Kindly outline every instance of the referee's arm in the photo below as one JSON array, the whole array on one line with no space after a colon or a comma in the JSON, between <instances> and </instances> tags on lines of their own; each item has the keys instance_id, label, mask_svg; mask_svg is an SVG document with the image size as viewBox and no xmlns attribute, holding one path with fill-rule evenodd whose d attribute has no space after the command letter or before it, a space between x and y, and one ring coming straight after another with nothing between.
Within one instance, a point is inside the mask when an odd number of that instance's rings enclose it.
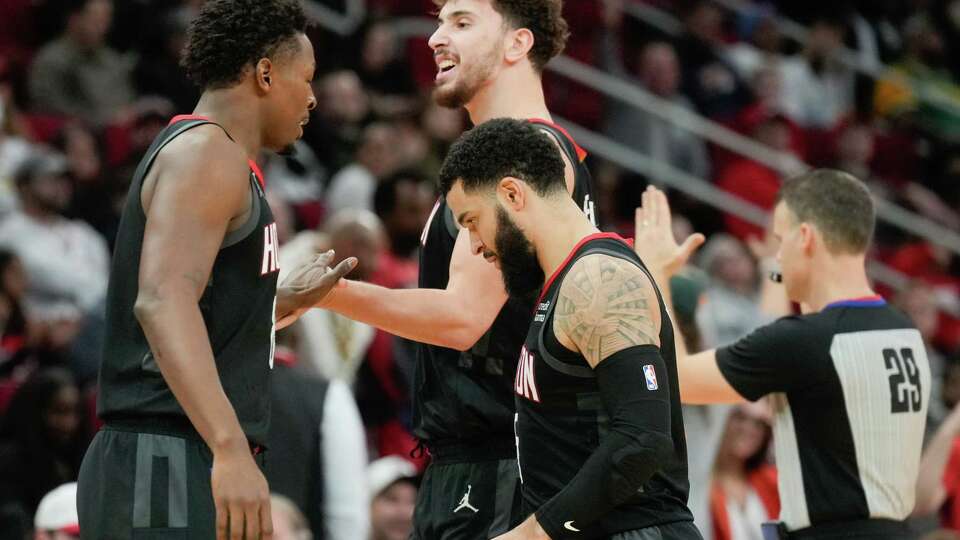
<instances>
[{"instance_id":1,"label":"referee's arm","mask_svg":"<svg viewBox=\"0 0 960 540\"><path fill-rule=\"evenodd\" d=\"M686 404L736 403L746 401L730 384L721 372L717 359L717 349L712 349L693 354L688 353L683 335L679 325L674 325L677 368L681 401ZM665 283L659 290L670 314L674 313L673 305L667 280L651 270L656 283Z\"/></svg>"},{"instance_id":2,"label":"referee's arm","mask_svg":"<svg viewBox=\"0 0 960 540\"><path fill-rule=\"evenodd\" d=\"M783 390L785 370L790 368L779 362L778 354L785 337L794 333L794 324L782 324L782 320L762 328L730 347L689 354L679 327L674 324L676 355L681 401L688 404L735 403L747 400L755 401L767 393ZM684 265L691 255L704 240L703 235L692 235L681 245L677 245L672 232L670 208L665 195L659 190L649 188L642 194L642 207L637 209L636 220L635 250L644 262L657 285L670 313L674 312L669 286L669 275Z\"/></svg>"}]
</instances>

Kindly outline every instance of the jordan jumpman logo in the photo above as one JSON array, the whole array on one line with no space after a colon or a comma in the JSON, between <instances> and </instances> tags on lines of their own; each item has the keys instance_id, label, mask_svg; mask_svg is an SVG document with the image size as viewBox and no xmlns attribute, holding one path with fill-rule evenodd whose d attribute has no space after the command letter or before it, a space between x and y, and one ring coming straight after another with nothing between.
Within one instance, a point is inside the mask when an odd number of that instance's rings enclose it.
<instances>
[{"instance_id":1,"label":"jordan jumpman logo","mask_svg":"<svg viewBox=\"0 0 960 540\"><path fill-rule=\"evenodd\" d=\"M454 513L456 513L463 509L467 509L471 510L475 513L479 513L479 509L471 505L469 501L470 494L472 490L472 485L468 485L468 489L460 501L458 506L455 508Z\"/></svg>"}]
</instances>

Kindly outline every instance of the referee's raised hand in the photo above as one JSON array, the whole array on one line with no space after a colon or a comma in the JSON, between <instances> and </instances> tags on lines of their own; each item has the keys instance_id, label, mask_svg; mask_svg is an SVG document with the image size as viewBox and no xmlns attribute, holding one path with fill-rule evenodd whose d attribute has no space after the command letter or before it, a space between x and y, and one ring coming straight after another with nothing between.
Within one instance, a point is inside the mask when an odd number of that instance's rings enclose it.
<instances>
[{"instance_id":1,"label":"referee's raised hand","mask_svg":"<svg viewBox=\"0 0 960 540\"><path fill-rule=\"evenodd\" d=\"M655 187L649 186L642 196L642 206L636 209L635 218L635 232L634 249L654 276L668 279L679 271L684 266L691 256L705 241L705 237L698 232L686 238L683 243L678 245L672 229L672 217L668 201L664 193Z\"/></svg>"}]
</instances>

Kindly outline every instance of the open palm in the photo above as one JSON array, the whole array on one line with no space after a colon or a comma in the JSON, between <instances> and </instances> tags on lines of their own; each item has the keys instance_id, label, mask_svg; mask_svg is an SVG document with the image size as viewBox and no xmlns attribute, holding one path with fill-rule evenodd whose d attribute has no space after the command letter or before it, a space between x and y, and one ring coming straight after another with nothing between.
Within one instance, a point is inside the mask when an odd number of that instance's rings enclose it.
<instances>
[{"instance_id":1,"label":"open palm","mask_svg":"<svg viewBox=\"0 0 960 540\"><path fill-rule=\"evenodd\" d=\"M690 257L706 238L700 233L691 234L682 244L678 244L674 236L671 225L672 217L668 201L664 193L653 186L649 186L642 196L642 206L637 208L635 216L635 251L651 271L659 274L668 279L675 274L686 264Z\"/></svg>"}]
</instances>

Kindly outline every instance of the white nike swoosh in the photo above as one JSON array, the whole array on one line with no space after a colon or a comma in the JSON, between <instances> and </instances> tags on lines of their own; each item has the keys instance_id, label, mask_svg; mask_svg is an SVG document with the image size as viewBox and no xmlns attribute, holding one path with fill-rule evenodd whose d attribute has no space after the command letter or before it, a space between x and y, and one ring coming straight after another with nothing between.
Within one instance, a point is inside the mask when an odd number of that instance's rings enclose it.
<instances>
[{"instance_id":1,"label":"white nike swoosh","mask_svg":"<svg viewBox=\"0 0 960 540\"><path fill-rule=\"evenodd\" d=\"M581 531L573 526L574 521L570 520L572 521L566 521L564 524L564 528L574 532L581 532Z\"/></svg>"}]
</instances>

